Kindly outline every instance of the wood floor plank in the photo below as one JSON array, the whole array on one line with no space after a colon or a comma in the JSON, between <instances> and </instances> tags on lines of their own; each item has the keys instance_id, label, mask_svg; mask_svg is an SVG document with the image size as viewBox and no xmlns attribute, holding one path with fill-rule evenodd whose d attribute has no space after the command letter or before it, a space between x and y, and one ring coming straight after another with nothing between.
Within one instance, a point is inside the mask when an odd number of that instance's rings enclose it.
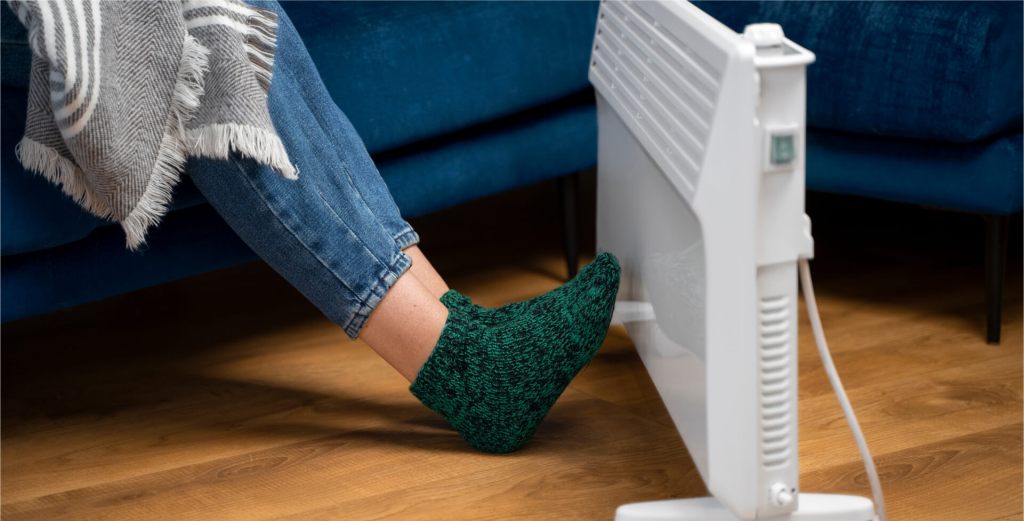
<instances>
[{"instance_id":1,"label":"wood floor plank","mask_svg":"<svg viewBox=\"0 0 1024 521\"><path fill-rule=\"evenodd\" d=\"M885 382L852 390L849 394L864 432L875 454L881 455L918 445L937 443L981 431L1017 424L1022 421L1021 372L1020 361L1018 357L1015 364L998 359L903 379L895 383ZM809 471L860 459L834 395L824 395L800 400L800 451L802 469Z\"/></svg>"},{"instance_id":2,"label":"wood floor plank","mask_svg":"<svg viewBox=\"0 0 1024 521\"><path fill-rule=\"evenodd\" d=\"M398 490L381 496L342 503L325 509L300 513L284 519L288 521L324 521L337 519L484 520L527 519L545 520L552 519L581 520L612 519L616 506L634 501L706 494L694 467L666 465L665 457L672 454L662 446L656 446L642 455L631 456L628 460L606 457L596 461L586 460L570 465L558 464L538 472L531 468L507 468L501 473L484 471L432 483L426 486ZM461 506L456 512L450 509L454 495ZM465 487L466 482L473 482L473 487Z\"/></svg>"},{"instance_id":3,"label":"wood floor plank","mask_svg":"<svg viewBox=\"0 0 1024 521\"><path fill-rule=\"evenodd\" d=\"M128 370L101 374L83 384L93 391L84 401L58 404L74 412L51 423L43 419L16 430L33 435L6 438L2 446L5 473L4 496L16 499L54 493L71 485L78 487L216 458L275 446L285 436L320 437L325 432L356 430L379 424L390 417L422 414L422 408L405 390L404 381L360 343L360 348L331 343L264 356L257 361L233 360L231 369L201 366L187 373L172 369L160 375L146 375L147 383L138 382L139 375ZM137 396L126 406L109 405L98 411L91 409L98 403L116 404L124 393L150 397L140 403ZM127 379L104 388L105 377L116 379L118 374ZM61 467L63 480L53 480L50 468ZM342 367L353 369L343 380L337 377ZM58 397L68 395L58 388Z\"/></svg>"},{"instance_id":4,"label":"wood floor plank","mask_svg":"<svg viewBox=\"0 0 1024 521\"><path fill-rule=\"evenodd\" d=\"M1020 521L1024 518L1024 514L1017 512L1018 513L1003 516L1003 515L996 518L993 518L989 521Z\"/></svg>"},{"instance_id":5,"label":"wood floor plank","mask_svg":"<svg viewBox=\"0 0 1024 521\"><path fill-rule=\"evenodd\" d=\"M568 475L588 476L590 487L574 486L569 499L598 494L605 496L591 498L592 509L606 513L625 498L639 498L639 493L702 492L702 486L674 430L638 420L604 402L570 391L557 405L528 450L509 456L490 456L474 452L430 414L411 422L337 434L115 481L7 504L3 508L4 519L140 519L158 514L176 519L266 519L312 511L343 513L360 519L392 501L387 498L427 493L439 507L450 501L465 501L466 483L475 483L471 490L485 491L481 484L491 480L524 489L516 483L546 477L556 482ZM508 501L492 507L499 519L514 513L519 501ZM406 515L417 510L424 520L422 504L409 503L391 513ZM638 443L651 448L646 458L636 459L632 448ZM451 519L472 519L471 511ZM606 484L615 482L617 492L612 495ZM616 443L600 443L611 434ZM534 489L526 485L527 496Z\"/></svg>"},{"instance_id":6,"label":"wood floor plank","mask_svg":"<svg viewBox=\"0 0 1024 521\"><path fill-rule=\"evenodd\" d=\"M1021 487L1022 465L1006 463L1022 461L1022 424L1018 423L929 444L922 444L898 451L876 456L891 520L943 520L982 521L1010 512L1020 511L1022 507ZM806 490L815 489L864 494L867 478L859 461L802 474L802 487Z\"/></svg>"}]
</instances>

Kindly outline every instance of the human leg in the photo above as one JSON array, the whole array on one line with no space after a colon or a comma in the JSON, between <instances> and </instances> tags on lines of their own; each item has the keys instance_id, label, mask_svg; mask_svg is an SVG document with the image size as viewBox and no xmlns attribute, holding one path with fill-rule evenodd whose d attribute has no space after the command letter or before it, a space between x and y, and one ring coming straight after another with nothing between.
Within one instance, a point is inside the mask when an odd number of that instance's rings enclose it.
<instances>
[{"instance_id":1,"label":"human leg","mask_svg":"<svg viewBox=\"0 0 1024 521\"><path fill-rule=\"evenodd\" d=\"M427 259L419 247L414 245L404 250L412 262L409 272L415 277L438 299L450 290L448 285Z\"/></svg>"},{"instance_id":2,"label":"human leg","mask_svg":"<svg viewBox=\"0 0 1024 521\"><path fill-rule=\"evenodd\" d=\"M258 5L279 15L274 74L268 93L268 108L277 132L299 170L299 180L288 180L252 161L238 157L225 161L201 159L191 161L188 171L198 188L245 242L352 338L359 335L372 312L413 262L403 251L420 240L410 225L404 221L357 133L329 96L304 45L280 5L268 1Z\"/></svg>"},{"instance_id":3,"label":"human leg","mask_svg":"<svg viewBox=\"0 0 1024 521\"><path fill-rule=\"evenodd\" d=\"M271 116L287 150L300 169L300 180L289 181L247 159L235 158L230 161L196 160L189 165L195 184L244 241L351 337L359 336L412 383L411 391L425 404L439 413L474 447L489 452L508 452L521 448L576 373L591 359L605 336L618 282L618 265L605 255L588 272L594 277L581 277L551 298L538 299L534 305L516 306L500 324L484 321L438 300L438 293L454 295L415 245L419 237L403 219L355 132L324 91L311 61L280 8L274 6L282 17L277 65L269 96Z\"/></svg>"},{"instance_id":4,"label":"human leg","mask_svg":"<svg viewBox=\"0 0 1024 521\"><path fill-rule=\"evenodd\" d=\"M397 280L371 315L359 337L409 381L414 381L419 371L437 344L448 317L448 309L412 274L411 270Z\"/></svg>"},{"instance_id":5,"label":"human leg","mask_svg":"<svg viewBox=\"0 0 1024 521\"><path fill-rule=\"evenodd\" d=\"M279 17L279 54L277 62L281 73L292 78L289 94L305 100L305 104L316 108L307 114L324 133L331 143L334 152L348 165L347 188L354 191L384 229L394 235L395 240L411 261L410 273L415 277L438 298L449 290L448 286L416 245L419 241L419 237L402 217L356 129L331 98L323 84L306 50L297 39L297 34L286 14L273 4L269 3L265 6L276 11Z\"/></svg>"}]
</instances>

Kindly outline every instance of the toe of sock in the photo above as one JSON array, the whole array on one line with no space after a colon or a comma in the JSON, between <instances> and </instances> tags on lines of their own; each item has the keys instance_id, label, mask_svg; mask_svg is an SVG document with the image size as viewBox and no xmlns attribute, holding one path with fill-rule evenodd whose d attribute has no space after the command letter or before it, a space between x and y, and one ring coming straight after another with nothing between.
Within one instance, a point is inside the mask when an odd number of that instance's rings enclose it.
<instances>
[{"instance_id":1,"label":"toe of sock","mask_svg":"<svg viewBox=\"0 0 1024 521\"><path fill-rule=\"evenodd\" d=\"M606 328L617 297L621 273L620 265L614 255L605 252L598 255L581 273L579 282L574 280L572 286L567 288L566 297L576 309L574 315L578 317L583 317L592 323L590 327Z\"/></svg>"},{"instance_id":2,"label":"toe of sock","mask_svg":"<svg viewBox=\"0 0 1024 521\"><path fill-rule=\"evenodd\" d=\"M602 277L618 279L621 271L620 265L616 257L612 254L608 252L602 252L596 256L594 260L588 266L594 274Z\"/></svg>"},{"instance_id":3,"label":"toe of sock","mask_svg":"<svg viewBox=\"0 0 1024 521\"><path fill-rule=\"evenodd\" d=\"M621 269L618 260L613 254L606 252L602 252L596 256L594 260L584 267L568 285L577 285L588 286L593 284L595 280L606 279L618 279Z\"/></svg>"}]
</instances>

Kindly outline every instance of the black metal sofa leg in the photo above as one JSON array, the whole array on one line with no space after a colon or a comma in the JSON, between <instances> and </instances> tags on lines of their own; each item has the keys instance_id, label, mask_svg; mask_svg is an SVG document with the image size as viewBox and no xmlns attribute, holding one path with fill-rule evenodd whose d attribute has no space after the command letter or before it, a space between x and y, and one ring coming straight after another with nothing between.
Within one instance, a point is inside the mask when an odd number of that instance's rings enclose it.
<instances>
[{"instance_id":1,"label":"black metal sofa leg","mask_svg":"<svg viewBox=\"0 0 1024 521\"><path fill-rule=\"evenodd\" d=\"M557 178L562 216L562 225L564 252L566 257L568 278L572 278L576 275L578 267L577 209L579 177L579 172Z\"/></svg>"},{"instance_id":2,"label":"black metal sofa leg","mask_svg":"<svg viewBox=\"0 0 1024 521\"><path fill-rule=\"evenodd\" d=\"M1001 215L985 215L985 293L987 314L986 339L989 344L999 344L1001 333L1002 295L1006 263L1009 217Z\"/></svg>"}]
</instances>

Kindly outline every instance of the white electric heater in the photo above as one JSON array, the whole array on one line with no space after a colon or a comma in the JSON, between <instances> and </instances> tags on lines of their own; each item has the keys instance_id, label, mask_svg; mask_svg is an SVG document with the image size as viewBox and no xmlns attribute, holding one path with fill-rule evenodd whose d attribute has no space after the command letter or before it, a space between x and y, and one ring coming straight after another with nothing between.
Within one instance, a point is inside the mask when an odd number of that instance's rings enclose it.
<instances>
[{"instance_id":1,"label":"white electric heater","mask_svg":"<svg viewBox=\"0 0 1024 521\"><path fill-rule=\"evenodd\" d=\"M798 261L814 254L809 220L804 212L805 74L815 55L785 38L777 24L757 24L738 35L693 5L682 1L605 1L601 3L589 75L597 93L599 140L597 239L599 250L613 252L622 264L622 281L615 317L625 325L712 497L629 504L617 509L617 521L770 519L789 520L869 521L876 518L873 502L863 497L800 493L797 424L797 299Z\"/></svg>"}]
</instances>

